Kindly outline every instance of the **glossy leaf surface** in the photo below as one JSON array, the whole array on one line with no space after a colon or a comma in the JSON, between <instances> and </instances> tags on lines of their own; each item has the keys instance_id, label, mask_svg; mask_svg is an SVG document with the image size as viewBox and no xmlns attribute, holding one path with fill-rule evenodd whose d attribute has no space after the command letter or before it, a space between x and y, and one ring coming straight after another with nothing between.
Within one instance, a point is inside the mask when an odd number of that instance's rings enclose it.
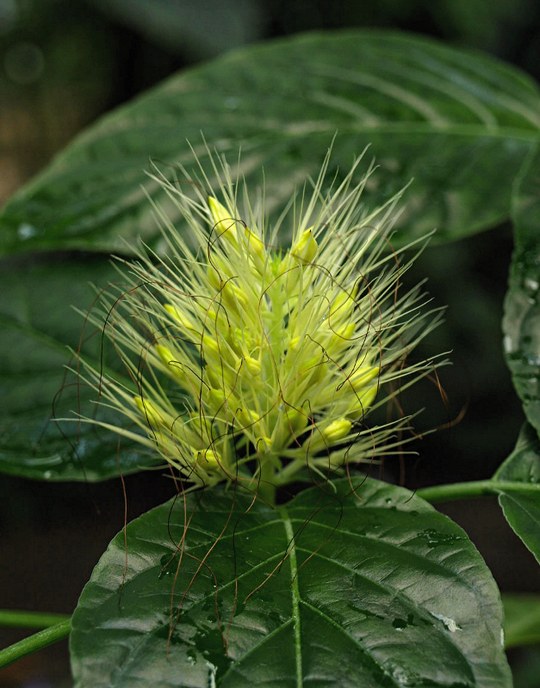
<instances>
[{"instance_id":1,"label":"glossy leaf surface","mask_svg":"<svg viewBox=\"0 0 540 688\"><path fill-rule=\"evenodd\" d=\"M438 228L439 239L452 239L493 225L509 216L512 184L538 136L540 104L538 88L523 74L481 54L448 48L426 39L380 31L347 31L302 35L248 47L182 73L98 122L66 149L39 177L10 200L0 218L0 251L63 247L124 251L138 235L153 242L158 234L143 187L158 202L161 192L145 173L152 161L166 174L174 175L178 162L193 168L193 157L187 142L192 143L207 173L213 177L201 132L210 147L228 155L234 171L245 177L252 192L265 176L267 208L281 211L295 186L318 171L325 153L337 133L329 177L344 175L354 158L368 146L367 159L375 158L381 168L368 187L370 205L376 205L413 180L398 227L409 237ZM240 169L234 168L240 145L242 150ZM177 221L174 208L167 208L172 220Z\"/></svg>"},{"instance_id":2,"label":"glossy leaf surface","mask_svg":"<svg viewBox=\"0 0 540 688\"><path fill-rule=\"evenodd\" d=\"M132 524L112 541L82 593L74 616L71 640L72 664L77 686L189 688L300 687L416 686L493 687L511 686L511 680L501 644L501 608L493 578L463 530L408 491L369 479L356 479L353 490L348 480L306 490L284 507L274 509L233 491L211 490L169 502L143 515Z\"/></svg>"},{"instance_id":3,"label":"glossy leaf surface","mask_svg":"<svg viewBox=\"0 0 540 688\"><path fill-rule=\"evenodd\" d=\"M96 298L88 280L103 284L116 277L107 258L61 254L47 257L31 256L3 263L0 273L0 408L0 471L25 477L55 480L98 480L150 466L153 460L125 442L120 456L117 438L112 434L83 423L58 423L55 418L72 417L78 411L91 416L96 408L90 402L98 395L78 383L76 376L67 372L64 367L73 361L67 346L77 349L80 345L97 368L108 361L102 358L99 331L89 325L73 306L86 310Z\"/></svg>"},{"instance_id":4,"label":"glossy leaf surface","mask_svg":"<svg viewBox=\"0 0 540 688\"><path fill-rule=\"evenodd\" d=\"M494 480L510 483L510 489L500 488L499 501L505 517L511 527L540 563L540 441L534 428L529 425L525 425L518 440L515 450L496 472Z\"/></svg>"},{"instance_id":5,"label":"glossy leaf surface","mask_svg":"<svg viewBox=\"0 0 540 688\"><path fill-rule=\"evenodd\" d=\"M538 433L540 429L540 148L537 147L530 156L515 189L512 214L514 226L515 246L510 273L509 286L505 302L505 313L503 321L505 352L516 390L521 400L527 418Z\"/></svg>"}]
</instances>

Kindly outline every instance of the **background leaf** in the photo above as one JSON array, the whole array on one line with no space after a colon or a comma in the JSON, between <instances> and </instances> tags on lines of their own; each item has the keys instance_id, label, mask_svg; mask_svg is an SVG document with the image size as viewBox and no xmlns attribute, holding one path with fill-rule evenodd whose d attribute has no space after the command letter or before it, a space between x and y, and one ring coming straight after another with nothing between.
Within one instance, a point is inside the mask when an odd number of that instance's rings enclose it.
<instances>
[{"instance_id":1,"label":"background leaf","mask_svg":"<svg viewBox=\"0 0 540 688\"><path fill-rule=\"evenodd\" d=\"M522 430L514 451L495 473L494 480L517 484L513 488L505 490L503 486L499 492L499 503L506 519L514 531L540 563L540 441L534 428L527 424ZM522 491L518 490L521 483L526 489Z\"/></svg>"},{"instance_id":2,"label":"background leaf","mask_svg":"<svg viewBox=\"0 0 540 688\"><path fill-rule=\"evenodd\" d=\"M193 164L187 141L191 142L206 167L208 154L201 144L201 131L209 143L235 160L242 145L241 171L251 188L261 183L261 167L265 170L267 204L280 210L296 184L319 169L323 155L337 131L331 175L343 173L366 146L382 168L369 186L370 203L376 204L414 178L407 208L400 218L400 229L416 235L438 227L440 239L452 239L487 227L508 217L512 183L538 136L540 98L537 87L522 74L490 58L466 51L451 49L425 39L379 31L346 31L326 34L307 34L237 50L208 64L184 72L97 123L56 158L52 165L8 203L0 219L0 250L5 252L58 247L122 250L140 234L150 241L156 237L156 225L150 218L150 206L141 185L158 201L159 192L144 173L152 159L165 172L178 163Z\"/></svg>"},{"instance_id":3,"label":"background leaf","mask_svg":"<svg viewBox=\"0 0 540 688\"><path fill-rule=\"evenodd\" d=\"M88 308L96 298L87 280L92 280L103 285L116 275L108 260L100 256L59 255L29 256L3 263L0 273L0 394L2 413L0 417L0 471L26 477L56 480L99 480L153 465L152 459L127 442L122 442L122 454L118 453L118 442L114 435L86 424L54 422L53 418L74 417L73 412L80 410L89 416L94 412L90 401L96 394L78 383L75 376L66 372L64 368L70 361L69 347L78 348L82 340L83 350L99 369L101 362L101 342L98 331L89 325L85 328L84 318L71 307Z\"/></svg>"},{"instance_id":4,"label":"background leaf","mask_svg":"<svg viewBox=\"0 0 540 688\"><path fill-rule=\"evenodd\" d=\"M505 644L507 648L530 644L540 643L540 595L524 594L503 594L502 599L503 603L505 620L504 624Z\"/></svg>"},{"instance_id":5,"label":"background leaf","mask_svg":"<svg viewBox=\"0 0 540 688\"><path fill-rule=\"evenodd\" d=\"M505 302L505 312L503 324L506 359L511 371L515 388L521 400L528 420L536 430L540 432L540 228L540 149L537 145L532 151L521 176L517 181L513 199L512 218L514 223L515 247L510 271L509 288Z\"/></svg>"},{"instance_id":6,"label":"background leaf","mask_svg":"<svg viewBox=\"0 0 540 688\"><path fill-rule=\"evenodd\" d=\"M404 489L369 479L356 479L353 494L348 480L307 490L277 511L234 491L210 490L161 505L137 520L113 540L85 587L74 615L71 642L73 672L78 686L205 687L214 684L223 688L319 686L348 688L404 685L510 687L511 680L501 645L501 611L498 593L490 573L464 532L446 517Z\"/></svg>"}]
</instances>

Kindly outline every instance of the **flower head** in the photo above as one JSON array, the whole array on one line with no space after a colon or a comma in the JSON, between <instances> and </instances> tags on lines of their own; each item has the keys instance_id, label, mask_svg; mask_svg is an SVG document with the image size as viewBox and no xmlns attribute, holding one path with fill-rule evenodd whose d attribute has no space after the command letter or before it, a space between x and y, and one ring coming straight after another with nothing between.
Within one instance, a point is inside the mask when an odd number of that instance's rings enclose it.
<instances>
[{"instance_id":1,"label":"flower head","mask_svg":"<svg viewBox=\"0 0 540 688\"><path fill-rule=\"evenodd\" d=\"M304 194L270 231L263 210L256 211L246 190L234 184L225 162L219 167L220 187L206 195L207 178L199 185L189 180L190 195L180 185L156 177L187 221L190 232L180 235L162 213L165 258L145 249L130 267L129 285L117 297L104 298L101 319L131 378L131 385L88 367L84 377L101 392L101 402L119 411L130 423L106 426L153 449L197 486L226 480L240 482L253 489L265 483L277 485L293 480L304 467L321 472L338 469L345 463L373 461L396 446L396 432L408 421L404 418L371 427L367 421L370 412L396 394L396 382L406 386L433 367L432 361L407 366L406 355L434 325L438 315L427 318L422 311L424 297L418 288L400 295L398 282L411 261L403 264L389 242L398 196L369 213L360 201L368 173L356 184L358 161L343 182L324 194L325 164L309 198ZM288 227L293 235L288 248L277 243L281 229Z\"/></svg>"}]
</instances>

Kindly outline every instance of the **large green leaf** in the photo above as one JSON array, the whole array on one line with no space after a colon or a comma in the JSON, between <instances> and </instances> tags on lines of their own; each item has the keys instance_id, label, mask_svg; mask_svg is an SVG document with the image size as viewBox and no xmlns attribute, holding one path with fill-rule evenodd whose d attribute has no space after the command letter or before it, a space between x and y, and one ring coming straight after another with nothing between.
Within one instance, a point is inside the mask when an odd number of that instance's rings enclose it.
<instances>
[{"instance_id":1,"label":"large green leaf","mask_svg":"<svg viewBox=\"0 0 540 688\"><path fill-rule=\"evenodd\" d=\"M505 314L503 323L506 358L511 371L515 387L522 402L525 413L530 423L540 432L540 148L536 147L531 154L520 178L516 184L513 201L512 218L514 223L515 247L510 273L509 288L505 302Z\"/></svg>"},{"instance_id":2,"label":"large green leaf","mask_svg":"<svg viewBox=\"0 0 540 688\"><path fill-rule=\"evenodd\" d=\"M490 58L466 51L448 48L430 40L381 31L350 31L309 34L240 49L212 62L176 75L154 90L101 120L62 153L44 173L10 200L0 219L0 251L8 252L34 248L66 247L122 250L140 234L151 241L158 235L141 184L159 201L160 190L144 175L151 159L166 173L177 163L193 164L187 141L194 145L203 165L208 169L208 154L201 142L201 131L213 150L214 146L235 161L242 146L241 172L251 186L260 183L264 167L268 208L281 209L297 183L317 171L327 148L337 131L330 177L345 171L366 146L382 168L368 188L370 204L381 201L414 178L406 211L399 217L399 228L415 235L439 227L439 238L451 239L488 227L509 216L512 184L538 135L540 100L537 87L522 74ZM173 220L177 219L174 208L168 208Z\"/></svg>"},{"instance_id":3,"label":"large green leaf","mask_svg":"<svg viewBox=\"0 0 540 688\"><path fill-rule=\"evenodd\" d=\"M527 424L522 430L515 449L494 475L495 487L498 480L501 485L498 499L506 519L513 530L540 562L540 441L534 428Z\"/></svg>"},{"instance_id":4,"label":"large green leaf","mask_svg":"<svg viewBox=\"0 0 540 688\"><path fill-rule=\"evenodd\" d=\"M278 687L283 688L440 686L493 688L512 685L501 643L501 612L499 595L491 575L469 539L457 525L406 490L367 478L309 488L283 507L274 509L232 490L215 489L170 501L137 519L112 541L82 593L73 618L71 645L73 671L78 688L137 688Z\"/></svg>"},{"instance_id":5,"label":"large green leaf","mask_svg":"<svg viewBox=\"0 0 540 688\"><path fill-rule=\"evenodd\" d=\"M118 453L118 440L110 433L97 431L94 426L76 423L57 423L54 419L73 415L78 409L89 416L94 412L89 399L97 395L78 384L77 378L67 373L63 367L71 361L67 346L77 349L81 343L87 357L98 367L107 361L101 359L101 341L99 335L71 306L87 309L95 297L88 283L89 278L103 285L114 273L107 260L98 256L61 255L45 257L31 256L3 263L0 273L0 418L0 471L26 477L56 480L97 480L140 469L151 464L152 460L137 448L123 442L122 454Z\"/></svg>"}]
</instances>

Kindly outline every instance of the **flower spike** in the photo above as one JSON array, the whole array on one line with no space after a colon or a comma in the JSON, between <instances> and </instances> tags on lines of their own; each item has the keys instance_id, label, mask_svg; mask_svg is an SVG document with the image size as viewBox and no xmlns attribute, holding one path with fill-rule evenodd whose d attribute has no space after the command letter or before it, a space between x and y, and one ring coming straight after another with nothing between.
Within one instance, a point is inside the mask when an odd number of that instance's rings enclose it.
<instances>
[{"instance_id":1,"label":"flower spike","mask_svg":"<svg viewBox=\"0 0 540 688\"><path fill-rule=\"evenodd\" d=\"M132 387L86 365L84 376L102 395L100 402L119 411L125 422L106 426L151 448L197 487L232 480L254 490L295 480L303 470L335 471L346 463L370 462L396 449L396 433L409 424L409 418L367 426L369 413L396 395L400 379L407 385L440 364L434 360L407 365L408 352L439 322L438 312L424 313L422 296L418 289L400 295L396 289L405 268L398 259L405 249L390 251L390 239L399 196L390 200L381 208L367 212L361 198L366 178L355 184L358 163L338 187L323 195L321 174L302 216L296 219L289 248L277 248L277 236L265 233L267 219L248 204L240 208L229 168L222 162L220 189L201 191L195 199L161 177L156 177L188 222L195 249L168 222L163 231L168 253L164 258L141 250L121 299L105 299L101 314L91 316L97 324L105 322L105 334L113 341L133 382Z\"/></svg>"}]
</instances>

